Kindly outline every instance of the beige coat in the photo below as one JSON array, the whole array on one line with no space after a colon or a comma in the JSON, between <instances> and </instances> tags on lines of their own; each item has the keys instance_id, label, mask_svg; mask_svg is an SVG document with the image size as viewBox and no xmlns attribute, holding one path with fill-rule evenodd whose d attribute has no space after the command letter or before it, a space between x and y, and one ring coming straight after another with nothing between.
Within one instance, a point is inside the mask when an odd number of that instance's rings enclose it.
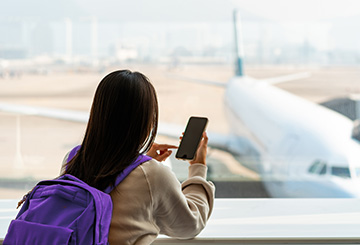
<instances>
[{"instance_id":1,"label":"beige coat","mask_svg":"<svg viewBox=\"0 0 360 245\"><path fill-rule=\"evenodd\" d=\"M189 174L187 179L181 185L171 169L155 160L151 160L142 164L133 170L110 194L113 201L113 211L109 235L109 240L110 244L128 245L144 245L151 244L159 234L163 234L182 239L187 239L195 237L204 228L213 208L214 196L215 188L212 182L206 181L206 177L207 167L202 164L194 164L189 167Z\"/></svg>"},{"instance_id":2,"label":"beige coat","mask_svg":"<svg viewBox=\"0 0 360 245\"><path fill-rule=\"evenodd\" d=\"M114 207L109 236L109 240L110 244L133 244L140 245L151 244L156 238L159 233L174 237L186 239L195 237L204 227L210 216L213 206L215 186L211 183L206 181L206 177L207 167L202 164L194 164L189 167L189 178L180 184L173 172L167 167L153 159L144 163L131 172L127 178L111 192Z\"/></svg>"}]
</instances>

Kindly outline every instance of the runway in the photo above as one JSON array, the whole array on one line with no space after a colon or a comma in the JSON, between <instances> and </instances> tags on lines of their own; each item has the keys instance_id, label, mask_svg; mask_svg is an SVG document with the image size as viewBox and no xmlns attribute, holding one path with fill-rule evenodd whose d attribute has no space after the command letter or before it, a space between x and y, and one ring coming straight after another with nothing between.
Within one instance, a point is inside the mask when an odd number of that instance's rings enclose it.
<instances>
[{"instance_id":1,"label":"runway","mask_svg":"<svg viewBox=\"0 0 360 245\"><path fill-rule=\"evenodd\" d=\"M82 124L26 115L17 115L0 112L0 191L2 198L20 198L24 192L40 179L56 177L59 173L62 160L67 151L81 142L86 125ZM223 103L224 90L220 88L198 84L193 84L169 78L168 74L180 74L187 77L226 82L233 74L232 65L185 65L170 69L167 65L133 64L109 68L107 72L116 69L127 69L140 71L149 77L157 90L160 107L160 121L185 125L189 116L194 115L201 115L209 118L208 130L223 133L228 133L229 129L224 112ZM7 103L89 111L96 86L106 73L84 72L80 73L64 72L45 75L24 74L21 78L9 79L0 79L0 101ZM302 80L279 84L278 87L317 103L336 97L360 92L358 84L360 80L360 69L356 67L319 67L275 66L254 66L246 68L245 73L250 76L260 79L306 71L311 73L311 77ZM255 173L242 167L230 154L209 148L209 178L218 185L217 197L239 197L240 189L245 190L240 197L267 197L259 181L260 177ZM187 163L176 161L172 156L171 160L174 171L181 180L186 178L187 168ZM165 137L158 137L157 142L162 143L177 143L177 140L169 139Z\"/></svg>"}]
</instances>

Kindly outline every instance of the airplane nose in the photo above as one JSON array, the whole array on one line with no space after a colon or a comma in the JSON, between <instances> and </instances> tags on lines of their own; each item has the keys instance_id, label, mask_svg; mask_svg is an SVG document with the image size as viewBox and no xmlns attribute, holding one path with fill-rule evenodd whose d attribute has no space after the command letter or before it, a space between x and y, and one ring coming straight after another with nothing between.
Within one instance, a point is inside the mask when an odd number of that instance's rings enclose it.
<instances>
[{"instance_id":1,"label":"airplane nose","mask_svg":"<svg viewBox=\"0 0 360 245\"><path fill-rule=\"evenodd\" d=\"M352 181L351 186L348 190L349 190L349 193L350 197L359 198L360 196L360 179L357 179Z\"/></svg>"}]
</instances>

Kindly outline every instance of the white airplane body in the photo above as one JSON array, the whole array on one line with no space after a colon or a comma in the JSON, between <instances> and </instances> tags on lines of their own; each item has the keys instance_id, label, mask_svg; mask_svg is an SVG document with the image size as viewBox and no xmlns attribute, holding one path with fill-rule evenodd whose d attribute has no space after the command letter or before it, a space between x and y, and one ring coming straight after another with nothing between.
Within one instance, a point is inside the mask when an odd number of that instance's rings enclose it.
<instances>
[{"instance_id":1,"label":"white airplane body","mask_svg":"<svg viewBox=\"0 0 360 245\"><path fill-rule=\"evenodd\" d=\"M227 85L225 97L226 110L232 134L239 138L244 138L248 144L240 143L236 149L244 149L238 152L241 163L261 174L264 185L271 196L276 197L360 197L360 176L355 172L360 170L360 144L352 138L353 122L340 114L289 93L262 81L258 81L247 77L234 77ZM310 167L320 161L322 168L317 171L324 169L321 173L316 171L310 172Z\"/></svg>"},{"instance_id":2,"label":"white airplane body","mask_svg":"<svg viewBox=\"0 0 360 245\"><path fill-rule=\"evenodd\" d=\"M237 51L237 74L227 84L209 81L189 79L194 82L225 87L226 91L224 101L230 127L230 135L222 135L209 132L209 146L228 151L238 158L240 163L260 173L263 183L271 197L360 197L360 143L352 138L353 122L341 115L331 110L306 100L275 87L271 84L299 79L309 75L304 73L263 80L257 80L242 75L242 46L236 43ZM28 114L86 123L88 119L88 113L54 109L4 104L0 102L0 110L24 114ZM160 123L159 128L159 134L177 138L183 130L183 126ZM235 38L241 42L240 34L235 26Z\"/></svg>"},{"instance_id":3,"label":"white airplane body","mask_svg":"<svg viewBox=\"0 0 360 245\"><path fill-rule=\"evenodd\" d=\"M243 53L241 26L238 20L238 14L235 10L234 17L236 56L236 76L229 80L227 84L209 81L190 79L190 81L205 84L225 87L226 91L224 101L231 134L228 138L215 135L214 140L209 143L216 147L227 150L237 156L242 164L260 173L265 188L272 197L360 197L360 143L352 137L354 127L354 123L344 116L327 108L311 102L273 86L273 84L300 79L310 75L306 73L301 73L263 80L257 80L243 75L242 59Z\"/></svg>"}]
</instances>

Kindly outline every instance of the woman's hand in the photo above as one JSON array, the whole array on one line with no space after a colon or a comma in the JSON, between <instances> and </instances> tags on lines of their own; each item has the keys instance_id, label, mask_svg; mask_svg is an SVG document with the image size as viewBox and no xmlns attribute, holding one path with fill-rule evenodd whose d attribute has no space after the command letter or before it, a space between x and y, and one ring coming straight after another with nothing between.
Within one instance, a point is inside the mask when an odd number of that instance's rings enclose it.
<instances>
[{"instance_id":1,"label":"woman's hand","mask_svg":"<svg viewBox=\"0 0 360 245\"><path fill-rule=\"evenodd\" d=\"M153 144L147 154L145 154L155 159L160 162L164 161L171 155L172 151L168 149L174 149L178 148L177 146L173 145L165 144L161 144L153 143Z\"/></svg>"},{"instance_id":2,"label":"woman's hand","mask_svg":"<svg viewBox=\"0 0 360 245\"><path fill-rule=\"evenodd\" d=\"M199 145L194 159L189 161L190 164L199 163L206 165L207 146L208 142L208 138L206 132L204 132L202 138L202 139ZM183 137L181 135L180 139L181 141Z\"/></svg>"},{"instance_id":3,"label":"woman's hand","mask_svg":"<svg viewBox=\"0 0 360 245\"><path fill-rule=\"evenodd\" d=\"M193 160L189 161L190 164L199 163L206 165L207 146L208 142L208 138L206 132L204 132L203 135L203 137L200 143L194 158Z\"/></svg>"}]
</instances>

